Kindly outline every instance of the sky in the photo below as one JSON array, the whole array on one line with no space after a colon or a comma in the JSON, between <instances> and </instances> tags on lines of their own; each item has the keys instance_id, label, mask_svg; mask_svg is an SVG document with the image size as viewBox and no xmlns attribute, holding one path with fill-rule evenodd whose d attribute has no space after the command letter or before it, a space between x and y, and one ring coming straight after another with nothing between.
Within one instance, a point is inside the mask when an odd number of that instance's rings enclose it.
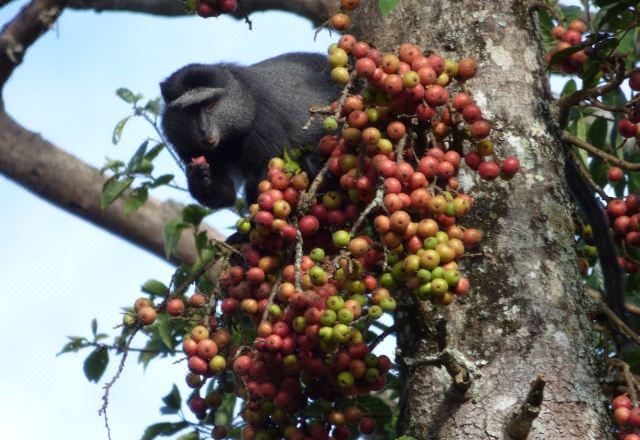
<instances>
[{"instance_id":1,"label":"sky","mask_svg":"<svg viewBox=\"0 0 640 440\"><path fill-rule=\"evenodd\" d=\"M121 321L120 306L129 306L140 294L139 286L149 279L170 280L172 266L116 237L47 203L0 175L0 196L3 211L0 215L0 286L2 293L0 329L4 337L0 366L0 438L18 440L55 439L76 440L108 438L101 418L96 414L101 404L102 384L114 374L117 363L114 357L100 384L88 383L81 370L87 352L55 357L70 335L89 336L91 319L97 317L99 330L108 333ZM126 87L151 99L159 95L158 83L178 68L193 62L209 63L227 61L249 64L289 51L323 51L336 38L322 32L314 43L314 30L308 21L288 14L272 12L252 15L253 32L241 21L225 18L203 20L199 17L161 18L135 14L79 12L66 10L54 28L29 49L22 65L15 70L4 91L6 110L21 124L91 165L100 168L107 157L127 160L150 131L144 123L128 124L117 147L111 143L111 134L116 122L129 113L129 106L114 95L117 88ZM153 362L145 372L132 356L119 382L112 388L109 415L114 440L138 440L148 424L171 420L160 415L161 397L169 392L173 383L182 385L187 366L172 364L172 360ZM223 212L209 218L209 223L222 231L233 223L233 217ZM0 9L0 23L6 23L26 1L15 1ZM168 190L152 194L160 199L171 198L186 203L191 201L187 194ZM161 161L162 172L180 174L168 153ZM183 397L189 392L183 386Z\"/></svg>"}]
</instances>

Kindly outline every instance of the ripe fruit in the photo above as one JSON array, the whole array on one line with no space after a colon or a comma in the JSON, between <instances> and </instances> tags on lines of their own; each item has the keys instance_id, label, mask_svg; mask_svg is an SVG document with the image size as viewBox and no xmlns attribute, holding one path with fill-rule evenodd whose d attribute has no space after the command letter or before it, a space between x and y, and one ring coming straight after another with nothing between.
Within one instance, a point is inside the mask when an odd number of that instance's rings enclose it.
<instances>
[{"instance_id":1,"label":"ripe fruit","mask_svg":"<svg viewBox=\"0 0 640 440\"><path fill-rule=\"evenodd\" d=\"M157 312L153 307L149 306L144 306L139 309L137 313L138 319L142 325L150 325L154 323L157 317Z\"/></svg>"},{"instance_id":2,"label":"ripe fruit","mask_svg":"<svg viewBox=\"0 0 640 440\"><path fill-rule=\"evenodd\" d=\"M608 180L612 182L617 182L623 179L624 177L624 171L619 167L613 166L608 169L607 176Z\"/></svg>"}]
</instances>

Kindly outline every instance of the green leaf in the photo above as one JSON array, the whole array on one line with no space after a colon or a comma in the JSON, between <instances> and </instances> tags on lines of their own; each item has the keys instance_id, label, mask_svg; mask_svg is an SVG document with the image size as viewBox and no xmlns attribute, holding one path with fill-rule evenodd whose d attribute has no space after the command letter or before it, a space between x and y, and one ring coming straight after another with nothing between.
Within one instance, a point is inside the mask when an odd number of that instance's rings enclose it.
<instances>
[{"instance_id":1,"label":"green leaf","mask_svg":"<svg viewBox=\"0 0 640 440\"><path fill-rule=\"evenodd\" d=\"M599 149L603 150L606 149L606 140L608 129L608 124L606 120L602 118L596 118L591 124L588 129L587 137L587 141Z\"/></svg>"},{"instance_id":2,"label":"green leaf","mask_svg":"<svg viewBox=\"0 0 640 440\"><path fill-rule=\"evenodd\" d=\"M586 140L587 133L586 132L586 125L584 117L580 114L577 119L576 124L576 136L582 140Z\"/></svg>"},{"instance_id":3,"label":"green leaf","mask_svg":"<svg viewBox=\"0 0 640 440\"><path fill-rule=\"evenodd\" d=\"M569 21L581 18L583 14L583 10L581 7L577 6L566 6L561 8L561 10L566 20Z\"/></svg>"},{"instance_id":4,"label":"green leaf","mask_svg":"<svg viewBox=\"0 0 640 440\"><path fill-rule=\"evenodd\" d=\"M125 102L130 103L134 103L141 98L141 95L135 95L133 92L126 88L118 88L116 91L117 96L124 100Z\"/></svg>"},{"instance_id":5,"label":"green leaf","mask_svg":"<svg viewBox=\"0 0 640 440\"><path fill-rule=\"evenodd\" d=\"M167 296L169 293L169 288L165 284L160 281L153 279L147 281L141 286L141 290L145 293L157 296Z\"/></svg>"},{"instance_id":6,"label":"green leaf","mask_svg":"<svg viewBox=\"0 0 640 440\"><path fill-rule=\"evenodd\" d=\"M161 408L162 414L170 414L177 413L181 408L182 399L179 390L175 384L174 384L170 393L161 399L165 406Z\"/></svg>"},{"instance_id":7,"label":"green leaf","mask_svg":"<svg viewBox=\"0 0 640 440\"><path fill-rule=\"evenodd\" d=\"M83 367L84 374L89 381L98 382L105 371L109 361L108 349L105 347L98 347L86 358Z\"/></svg>"},{"instance_id":8,"label":"green leaf","mask_svg":"<svg viewBox=\"0 0 640 440\"><path fill-rule=\"evenodd\" d=\"M397 438L396 440L418 440L415 437L403 435L403 436Z\"/></svg>"},{"instance_id":9,"label":"green leaf","mask_svg":"<svg viewBox=\"0 0 640 440\"><path fill-rule=\"evenodd\" d=\"M179 437L178 440L199 440L200 438L199 433L196 431L189 433Z\"/></svg>"},{"instance_id":10,"label":"green leaf","mask_svg":"<svg viewBox=\"0 0 640 440\"><path fill-rule=\"evenodd\" d=\"M134 179L131 177L125 177L121 180L114 176L105 182L103 189L101 204L101 208L104 210L109 206L133 183Z\"/></svg>"},{"instance_id":11,"label":"green leaf","mask_svg":"<svg viewBox=\"0 0 640 440\"><path fill-rule=\"evenodd\" d=\"M94 339L97 333L97 320L98 319L94 318L91 323L91 330L94 337Z\"/></svg>"},{"instance_id":12,"label":"green leaf","mask_svg":"<svg viewBox=\"0 0 640 440\"><path fill-rule=\"evenodd\" d=\"M182 218L184 222L189 223L197 227L201 223L203 218L210 214L212 211L199 205L190 204L185 207L182 212Z\"/></svg>"},{"instance_id":13,"label":"green leaf","mask_svg":"<svg viewBox=\"0 0 640 440\"><path fill-rule=\"evenodd\" d=\"M589 164L589 170L594 180L599 186L604 187L608 181L607 177L608 169L608 165L601 160L597 158L593 158Z\"/></svg>"},{"instance_id":14,"label":"green leaf","mask_svg":"<svg viewBox=\"0 0 640 440\"><path fill-rule=\"evenodd\" d=\"M81 349L86 347L88 344L88 339L81 337L68 337L71 341L65 344L61 350L57 355L58 355L70 352L77 352Z\"/></svg>"},{"instance_id":15,"label":"green leaf","mask_svg":"<svg viewBox=\"0 0 640 440\"><path fill-rule=\"evenodd\" d=\"M119 160L111 160L107 159L107 161L105 165L100 169L100 173L103 174L106 170L110 170L114 172L115 173L117 173L124 167L125 163Z\"/></svg>"},{"instance_id":16,"label":"green leaf","mask_svg":"<svg viewBox=\"0 0 640 440\"><path fill-rule=\"evenodd\" d=\"M168 318L166 314L160 314L157 321L158 325L157 328L159 336L166 347L172 351L174 350L174 344L170 335L169 328L169 322Z\"/></svg>"},{"instance_id":17,"label":"green leaf","mask_svg":"<svg viewBox=\"0 0 640 440\"><path fill-rule=\"evenodd\" d=\"M181 232L185 229L192 228L192 225L184 222L180 219L174 219L165 225L165 253L168 258L175 253L176 247L180 237Z\"/></svg>"},{"instance_id":18,"label":"green leaf","mask_svg":"<svg viewBox=\"0 0 640 440\"><path fill-rule=\"evenodd\" d=\"M622 0L614 3L610 6L606 8L606 12L601 18L598 23L598 27L601 28L607 24L611 23L614 29L618 28L623 25L619 24L624 17L628 8L636 3L636 0Z\"/></svg>"},{"instance_id":19,"label":"green leaf","mask_svg":"<svg viewBox=\"0 0 640 440\"><path fill-rule=\"evenodd\" d=\"M159 115L160 114L162 98L160 97L159 97L152 100L149 100L145 106L145 110L155 115Z\"/></svg>"},{"instance_id":20,"label":"green leaf","mask_svg":"<svg viewBox=\"0 0 640 440\"><path fill-rule=\"evenodd\" d=\"M598 83L602 77L602 72L600 67L600 62L592 59L588 59L581 68L580 72L580 76L583 80L583 89L589 89L594 88Z\"/></svg>"},{"instance_id":21,"label":"green leaf","mask_svg":"<svg viewBox=\"0 0 640 440\"><path fill-rule=\"evenodd\" d=\"M130 215L144 205L148 199L148 189L141 187L133 190L126 202L124 206L123 211L126 216Z\"/></svg>"},{"instance_id":22,"label":"green leaf","mask_svg":"<svg viewBox=\"0 0 640 440\"><path fill-rule=\"evenodd\" d=\"M115 127L112 136L112 142L114 145L118 143L120 141L122 133L123 130L125 125L130 118L130 116L127 116L118 122Z\"/></svg>"},{"instance_id":23,"label":"green leaf","mask_svg":"<svg viewBox=\"0 0 640 440\"><path fill-rule=\"evenodd\" d=\"M159 436L169 436L174 434L188 427L189 423L185 421L181 421L183 422L171 423L168 422L155 424L147 427L141 439L142 440L151 440Z\"/></svg>"},{"instance_id":24,"label":"green leaf","mask_svg":"<svg viewBox=\"0 0 640 440\"><path fill-rule=\"evenodd\" d=\"M573 93L577 91L577 85L575 80L571 79L571 80L567 81L563 88L563 89L560 95L562 97L564 97Z\"/></svg>"},{"instance_id":25,"label":"green leaf","mask_svg":"<svg viewBox=\"0 0 640 440\"><path fill-rule=\"evenodd\" d=\"M399 3L399 0L378 0L378 5L380 12L384 19Z\"/></svg>"},{"instance_id":26,"label":"green leaf","mask_svg":"<svg viewBox=\"0 0 640 440\"><path fill-rule=\"evenodd\" d=\"M132 172L136 172L140 166L140 165L145 157L146 150L149 142L148 140L145 140L139 147L129 161L127 165L127 172L131 173Z\"/></svg>"},{"instance_id":27,"label":"green leaf","mask_svg":"<svg viewBox=\"0 0 640 440\"><path fill-rule=\"evenodd\" d=\"M191 12L194 11L197 5L198 1L196 0L186 0L185 3L185 7L187 12Z\"/></svg>"},{"instance_id":28,"label":"green leaf","mask_svg":"<svg viewBox=\"0 0 640 440\"><path fill-rule=\"evenodd\" d=\"M172 174L166 174L158 177L153 180L149 185L150 188L155 188L169 183L174 179L174 175Z\"/></svg>"},{"instance_id":29,"label":"green leaf","mask_svg":"<svg viewBox=\"0 0 640 440\"><path fill-rule=\"evenodd\" d=\"M156 158L159 153L166 147L166 144L162 143L160 143L156 145L148 152L147 152L145 156L145 159L150 160L150 161Z\"/></svg>"}]
</instances>

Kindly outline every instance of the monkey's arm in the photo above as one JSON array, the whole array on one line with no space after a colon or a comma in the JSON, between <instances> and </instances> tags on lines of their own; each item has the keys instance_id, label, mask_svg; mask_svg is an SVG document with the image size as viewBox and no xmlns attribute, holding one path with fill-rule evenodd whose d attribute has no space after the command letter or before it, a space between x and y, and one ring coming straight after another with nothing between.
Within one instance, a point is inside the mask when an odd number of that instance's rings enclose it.
<instances>
[{"instance_id":1,"label":"monkey's arm","mask_svg":"<svg viewBox=\"0 0 640 440\"><path fill-rule=\"evenodd\" d=\"M236 189L232 178L227 169L219 164L209 164L205 162L192 162L187 165L186 173L189 191L194 198L200 203L212 209L216 209L220 208L234 206L236 199Z\"/></svg>"},{"instance_id":2,"label":"monkey's arm","mask_svg":"<svg viewBox=\"0 0 640 440\"><path fill-rule=\"evenodd\" d=\"M594 243L597 249L604 280L606 295L606 304L619 316L624 318L624 300L625 296L624 283L624 274L617 260L618 255L617 246L611 235L608 221L604 211L578 169L572 155L567 155L565 162L565 173L570 192L592 228Z\"/></svg>"}]
</instances>

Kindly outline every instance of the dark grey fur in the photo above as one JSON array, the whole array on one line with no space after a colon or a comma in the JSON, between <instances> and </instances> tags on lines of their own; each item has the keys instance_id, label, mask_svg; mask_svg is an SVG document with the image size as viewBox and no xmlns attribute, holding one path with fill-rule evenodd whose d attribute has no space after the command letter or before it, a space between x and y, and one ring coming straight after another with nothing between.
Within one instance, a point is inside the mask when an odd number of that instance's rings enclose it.
<instances>
[{"instance_id":1,"label":"dark grey fur","mask_svg":"<svg viewBox=\"0 0 640 440\"><path fill-rule=\"evenodd\" d=\"M284 148L316 144L322 133L319 123L312 124L310 129L302 130L308 119L310 105L327 105L339 96L339 88L331 81L325 55L306 53L289 53L246 67L230 64L192 64L179 69L160 84L165 106L162 121L163 131L181 159L187 164L187 178L190 192L194 198L204 205L215 209L234 205L237 190L235 182L245 181L245 196L248 204L256 201L258 182L265 177L269 159L282 153ZM193 165L191 159L204 155L209 165Z\"/></svg>"}]
</instances>

